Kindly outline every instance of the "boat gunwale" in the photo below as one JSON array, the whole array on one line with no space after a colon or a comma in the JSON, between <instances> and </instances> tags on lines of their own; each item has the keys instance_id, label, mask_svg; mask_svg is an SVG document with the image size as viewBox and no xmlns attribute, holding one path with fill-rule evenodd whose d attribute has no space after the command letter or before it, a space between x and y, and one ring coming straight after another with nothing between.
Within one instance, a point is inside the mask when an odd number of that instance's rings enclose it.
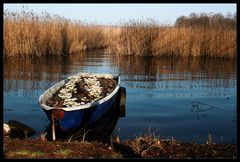
<instances>
[{"instance_id":1,"label":"boat gunwale","mask_svg":"<svg viewBox=\"0 0 240 162\"><path fill-rule=\"evenodd\" d=\"M100 73L77 73L77 74L70 76L63 80L55 84L49 88L41 95L40 96L38 101L41 107L47 111L55 109L60 109L66 111L72 111L84 109L91 108L93 107L101 104L112 98L118 91L120 87L120 77L119 75ZM54 89L58 86L61 87L70 79L75 76L80 76L80 75L84 77L85 76L93 76L100 77L113 78L118 79L118 81L117 85L113 91L110 94L99 100L94 102L89 102L83 105L70 107L52 107L48 106L45 104L46 101L49 97L46 99L45 97L45 102L43 100L45 96L51 94L51 96L58 90Z\"/></svg>"}]
</instances>

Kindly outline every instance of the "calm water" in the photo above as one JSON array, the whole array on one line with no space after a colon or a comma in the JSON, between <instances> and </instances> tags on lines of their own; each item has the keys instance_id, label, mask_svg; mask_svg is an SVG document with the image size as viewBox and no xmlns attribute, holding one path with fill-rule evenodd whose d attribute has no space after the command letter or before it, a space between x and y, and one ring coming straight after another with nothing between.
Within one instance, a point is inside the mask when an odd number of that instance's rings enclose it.
<instances>
[{"instance_id":1,"label":"calm water","mask_svg":"<svg viewBox=\"0 0 240 162\"><path fill-rule=\"evenodd\" d=\"M113 133L118 135L122 140L127 139L132 139L139 135L143 135L149 132L157 136L164 138L172 138L185 142L189 142L193 141L203 143L207 140L208 134L211 134L214 142L219 143L236 143L237 134L236 91L237 84L236 77L236 60L203 59L201 60L197 58L145 57L115 56L102 52L93 52L77 56L65 57L46 57L27 59L12 58L10 59L4 59L4 89L3 118L5 123L12 119L17 120L27 124L36 129L38 135L44 131L49 122L46 115L38 104L38 98L48 88L59 81L69 76L79 72L109 73L121 75L121 85L126 88L127 92L126 109L126 117L120 118L116 127Z\"/></svg>"}]
</instances>

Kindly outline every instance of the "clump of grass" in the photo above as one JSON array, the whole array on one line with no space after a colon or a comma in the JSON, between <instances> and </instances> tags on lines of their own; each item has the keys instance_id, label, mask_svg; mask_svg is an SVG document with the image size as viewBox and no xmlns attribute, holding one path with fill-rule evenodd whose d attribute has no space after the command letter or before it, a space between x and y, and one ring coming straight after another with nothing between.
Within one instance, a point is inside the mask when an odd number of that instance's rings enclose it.
<instances>
[{"instance_id":1,"label":"clump of grass","mask_svg":"<svg viewBox=\"0 0 240 162\"><path fill-rule=\"evenodd\" d=\"M56 154L60 156L65 157L69 156L72 151L71 149L61 149L54 152L54 154Z\"/></svg>"},{"instance_id":2,"label":"clump of grass","mask_svg":"<svg viewBox=\"0 0 240 162\"><path fill-rule=\"evenodd\" d=\"M23 156L27 155L26 156L31 154L31 152L27 150L17 150L19 151L14 151L10 153L12 155L10 156L21 155L19 156L25 155Z\"/></svg>"},{"instance_id":3,"label":"clump of grass","mask_svg":"<svg viewBox=\"0 0 240 162\"><path fill-rule=\"evenodd\" d=\"M36 151L31 153L31 157L35 157L44 156L46 153L40 151Z\"/></svg>"},{"instance_id":4,"label":"clump of grass","mask_svg":"<svg viewBox=\"0 0 240 162\"><path fill-rule=\"evenodd\" d=\"M13 151L9 153L9 156L12 157L30 157L34 158L44 156L46 153L39 151L34 151L34 152L27 150L16 150L18 151Z\"/></svg>"},{"instance_id":5,"label":"clump of grass","mask_svg":"<svg viewBox=\"0 0 240 162\"><path fill-rule=\"evenodd\" d=\"M34 152L27 150L16 150L18 151L13 151L9 154L13 157L16 156L20 156L33 157L37 157L45 155L45 153L40 151L34 151Z\"/></svg>"}]
</instances>

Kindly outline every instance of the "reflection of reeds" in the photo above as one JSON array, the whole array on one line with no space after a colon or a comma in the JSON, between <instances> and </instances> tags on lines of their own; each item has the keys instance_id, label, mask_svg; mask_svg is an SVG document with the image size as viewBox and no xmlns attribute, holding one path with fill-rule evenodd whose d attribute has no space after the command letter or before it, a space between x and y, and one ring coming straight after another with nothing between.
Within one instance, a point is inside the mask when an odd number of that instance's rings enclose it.
<instances>
[{"instance_id":1,"label":"reflection of reeds","mask_svg":"<svg viewBox=\"0 0 240 162\"><path fill-rule=\"evenodd\" d=\"M153 77L157 75L172 74L179 74L179 76L183 76L178 80L186 80L189 76L193 80L201 79L202 77L209 80L216 79L220 76L226 79L231 79L232 74L236 72L236 60L232 59L207 58L191 57L170 57L166 56L156 57L146 57L127 55L118 55L117 60L116 58L117 66L122 69L124 74L129 75L145 75ZM220 75L216 75L216 73L219 74ZM166 78L169 79L171 78Z\"/></svg>"},{"instance_id":2,"label":"reflection of reeds","mask_svg":"<svg viewBox=\"0 0 240 162\"><path fill-rule=\"evenodd\" d=\"M144 56L167 55L192 56L208 56L227 57L232 58L236 57L236 29L222 26L206 27L202 26L192 27L172 27L161 25L156 21L152 19L142 20L132 20L122 23L122 26L117 27L113 26L104 27L96 24L89 24L79 21L71 21L56 15L52 16L47 13L38 16L31 12L27 12L23 11L19 13L4 11L4 47L3 52L5 56L46 55L53 54L57 55L77 53L81 51L85 51L94 49L107 48L109 52L124 55L137 55Z\"/></svg>"},{"instance_id":3,"label":"reflection of reeds","mask_svg":"<svg viewBox=\"0 0 240 162\"><path fill-rule=\"evenodd\" d=\"M213 87L236 87L236 81L234 77L236 73L236 59L223 59L191 57L146 57L127 55L118 55L117 57L114 55L101 55L97 54L90 54L92 59L86 59L86 54L81 54L71 55L67 57L50 56L34 57L26 59L16 57L14 58L4 58L4 92L13 91L24 90L24 92L31 93L31 90L41 89L45 90L57 82L62 80L67 76L77 73L79 69L87 69L89 61L93 61L95 67L99 68L99 64L95 60L104 60L110 63L108 68L113 69L117 66L123 75L122 79L133 86L156 88L160 86L165 87L168 83L168 86L179 86L184 87L181 81L196 81L200 80L200 84L197 85L200 87L204 84L211 88L211 92L218 93L218 89ZM193 84L190 82L184 86L188 88Z\"/></svg>"},{"instance_id":4,"label":"reflection of reeds","mask_svg":"<svg viewBox=\"0 0 240 162\"><path fill-rule=\"evenodd\" d=\"M80 66L85 64L84 63L85 54L83 53L84 54L73 55L65 58L65 57L50 56L34 57L28 59L18 58L7 58L9 57L4 58L4 73L3 75L4 79L11 80L20 80L39 81L43 80L50 81L60 81L61 79L61 75L69 73L70 70L71 72L71 65L75 65L76 64ZM35 66L38 65L40 66Z\"/></svg>"}]
</instances>

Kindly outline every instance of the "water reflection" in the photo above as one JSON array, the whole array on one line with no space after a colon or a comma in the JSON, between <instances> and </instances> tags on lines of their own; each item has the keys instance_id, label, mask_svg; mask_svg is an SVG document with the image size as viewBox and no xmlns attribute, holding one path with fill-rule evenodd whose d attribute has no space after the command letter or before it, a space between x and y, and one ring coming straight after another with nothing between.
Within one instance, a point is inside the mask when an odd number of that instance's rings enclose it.
<instances>
[{"instance_id":1,"label":"water reflection","mask_svg":"<svg viewBox=\"0 0 240 162\"><path fill-rule=\"evenodd\" d=\"M153 129L160 129L163 136L172 136L178 139L189 141L194 136L202 136L206 137L208 133L215 134L224 137L224 142L228 142L236 138L236 114L236 95L236 60L210 59L166 57L117 56L102 52L96 51L96 52L77 54L79 55L65 57L49 56L39 58L35 57L27 59L15 58L4 58L4 109L4 121L14 119L24 123L30 123L32 127L41 132L46 128L38 123L45 123L47 119L45 115L42 111L36 111L34 110L41 109L37 102L39 96L47 89L54 84L70 75L80 72L109 73L121 75L121 85L127 89L127 98L126 102L127 110L127 117L117 123L117 127L122 129L118 133L122 139L129 138L133 138L140 132L145 132L147 128L151 125ZM211 109L202 113L196 112L197 108L192 111L188 108L192 108L192 102L202 103L218 107L221 109Z\"/></svg>"},{"instance_id":2,"label":"water reflection","mask_svg":"<svg viewBox=\"0 0 240 162\"><path fill-rule=\"evenodd\" d=\"M194 58L174 57L151 57L131 56L117 56L116 61L117 61L117 65L123 70L123 73L130 75L143 75L154 76L158 74L178 74L176 73L186 74L190 72L196 76L201 77L202 75L200 74L206 74L206 77L210 79L213 78L217 78L218 76L222 76L229 77L235 71L236 67L236 60L229 60L209 58L201 58L192 57ZM216 74L217 72L217 75L213 75L211 74ZM196 78L191 78L194 79L198 79Z\"/></svg>"},{"instance_id":3,"label":"water reflection","mask_svg":"<svg viewBox=\"0 0 240 162\"><path fill-rule=\"evenodd\" d=\"M118 68L119 73L123 75L125 81L134 81L138 82L142 81L150 84L150 86L144 85L138 85L138 87L158 88L157 86L168 88L190 88L194 85L188 84L183 86L181 82L174 83L174 81L198 81L200 86L202 86L202 80L204 80L209 88L222 87L235 87L236 85L232 80L236 72L236 61L232 60L212 59L186 58L156 57L125 56L118 56L95 54L91 54L90 57L83 53L75 56L60 57L52 56L48 56L39 58L35 57L27 59L15 58L4 58L4 80L11 80L11 82L4 82L4 91L8 91L8 89L17 89L21 88L26 89L38 89L42 87L44 89L54 82L58 82L59 81L68 75L74 74L81 67L85 67L85 71L88 66L95 66L98 68L108 64L109 68ZM153 82L165 83L165 86L156 84ZM26 82L31 81L46 81L44 82Z\"/></svg>"},{"instance_id":4,"label":"water reflection","mask_svg":"<svg viewBox=\"0 0 240 162\"><path fill-rule=\"evenodd\" d=\"M180 84L183 82L177 82L178 85L170 85L175 81L200 81L199 87L201 85L201 81L204 80L207 84L208 87L233 87L235 86L234 82L229 81L228 79L232 79L232 76L234 76L236 68L236 60L208 59L191 58L175 57L176 58L168 57L152 57L122 56L118 56L116 60L117 60L117 65L120 69L122 74L126 75L124 79L134 81L160 81L166 83L165 88L173 87L177 86L181 88L183 85ZM158 88L156 84L152 84L146 87L153 88ZM192 84L188 84L186 88L191 88ZM165 86L161 85L161 89Z\"/></svg>"}]
</instances>

